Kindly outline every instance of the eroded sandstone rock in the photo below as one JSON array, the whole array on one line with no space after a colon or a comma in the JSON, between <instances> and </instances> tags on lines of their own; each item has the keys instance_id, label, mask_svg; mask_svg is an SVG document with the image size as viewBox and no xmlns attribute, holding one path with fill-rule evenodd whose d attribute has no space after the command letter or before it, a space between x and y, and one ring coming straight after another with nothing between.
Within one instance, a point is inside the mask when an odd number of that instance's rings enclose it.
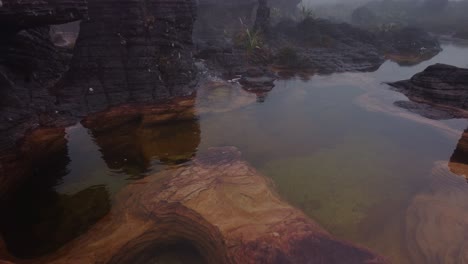
<instances>
[{"instance_id":1,"label":"eroded sandstone rock","mask_svg":"<svg viewBox=\"0 0 468 264\"><path fill-rule=\"evenodd\" d=\"M208 263L382 263L387 263L384 259L367 250L336 239L307 217L303 213L284 202L273 189L271 181L262 176L245 162L241 160L239 151L233 147L214 148L198 156L192 163L145 178L130 185L117 195L114 206L110 214L98 223L88 232L55 253L41 259L38 263L137 263L143 263L148 253L162 245L185 241L195 246Z\"/></svg>"},{"instance_id":2,"label":"eroded sandstone rock","mask_svg":"<svg viewBox=\"0 0 468 264\"><path fill-rule=\"evenodd\" d=\"M389 83L395 90L403 93L412 101L419 103L423 103L430 104L434 107L450 113L458 117L464 117L468 116L467 112L468 108L467 99L468 101L468 69L465 69L443 64L435 64L427 68L422 72L417 74L410 79L393 83Z\"/></svg>"}]
</instances>

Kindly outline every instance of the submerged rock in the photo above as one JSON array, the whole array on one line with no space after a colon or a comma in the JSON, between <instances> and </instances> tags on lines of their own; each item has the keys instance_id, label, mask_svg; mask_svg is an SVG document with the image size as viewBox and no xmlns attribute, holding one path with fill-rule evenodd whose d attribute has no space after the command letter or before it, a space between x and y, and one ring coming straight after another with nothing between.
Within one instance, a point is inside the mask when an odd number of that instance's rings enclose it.
<instances>
[{"instance_id":1,"label":"submerged rock","mask_svg":"<svg viewBox=\"0 0 468 264\"><path fill-rule=\"evenodd\" d=\"M447 111L458 117L468 116L466 110L468 110L468 69L465 69L443 64L435 64L427 68L422 72L417 74L410 79L393 83L389 83L395 90L403 93L412 101L422 103L430 104L434 107Z\"/></svg>"},{"instance_id":2,"label":"submerged rock","mask_svg":"<svg viewBox=\"0 0 468 264\"><path fill-rule=\"evenodd\" d=\"M445 264L451 264L468 263L468 240L465 238L468 231L468 207L466 202L468 198L468 193L466 190L466 181L462 178L452 174L448 170L445 163L441 162L436 164L432 172L431 182L430 186L415 196L408 207L405 219L406 233L405 240L412 263L438 263L442 260Z\"/></svg>"},{"instance_id":3,"label":"submerged rock","mask_svg":"<svg viewBox=\"0 0 468 264\"><path fill-rule=\"evenodd\" d=\"M307 263L311 262L334 263L387 263L384 259L367 250L336 239L307 217L300 211L283 202L273 189L270 180L262 176L245 162L241 160L239 151L231 147L211 149L200 155L190 164L146 178L127 187L116 197L115 204L109 216L102 220L88 232L55 253L45 257L37 261L51 263L133 263L137 260L141 262L159 247L179 241L189 242L196 248L208 263Z\"/></svg>"}]
</instances>

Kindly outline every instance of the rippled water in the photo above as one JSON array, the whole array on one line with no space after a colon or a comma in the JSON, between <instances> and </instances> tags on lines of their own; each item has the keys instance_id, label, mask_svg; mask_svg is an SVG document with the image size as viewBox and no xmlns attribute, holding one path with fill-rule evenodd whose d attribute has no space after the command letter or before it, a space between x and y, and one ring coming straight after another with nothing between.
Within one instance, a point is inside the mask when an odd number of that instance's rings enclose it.
<instances>
[{"instance_id":1,"label":"rippled water","mask_svg":"<svg viewBox=\"0 0 468 264\"><path fill-rule=\"evenodd\" d=\"M436 121L423 118L392 105L395 101L406 100L401 94L392 91L382 82L406 79L433 63L440 62L468 68L468 46L445 43L443 52L430 60L415 66L404 66L388 61L374 73L344 73L325 76L299 77L277 81L274 90L256 101L256 95L221 85L200 91L197 100L198 120L175 122L153 127L144 127L131 123L107 133L89 130L80 125L66 129L66 147L46 157L47 162L36 165L34 178L22 189L2 224L5 239L10 249L20 256L32 257L52 250L81 233L109 211L114 194L131 181L184 162L213 146L236 146L241 150L244 158L260 171L274 180L281 195L290 202L301 209L336 236L367 246L399 263L414 263L406 242L408 233L405 226L408 209L414 198L433 183L432 171L437 161L448 161L455 149L462 132L468 124L465 120ZM468 193L468 185L461 190Z\"/></svg>"}]
</instances>

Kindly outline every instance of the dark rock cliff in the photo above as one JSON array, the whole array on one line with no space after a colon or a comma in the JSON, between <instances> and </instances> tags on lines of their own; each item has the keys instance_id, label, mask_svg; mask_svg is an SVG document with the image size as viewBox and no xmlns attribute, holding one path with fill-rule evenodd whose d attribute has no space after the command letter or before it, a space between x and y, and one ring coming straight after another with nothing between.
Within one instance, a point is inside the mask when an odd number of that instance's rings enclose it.
<instances>
[{"instance_id":1,"label":"dark rock cliff","mask_svg":"<svg viewBox=\"0 0 468 264\"><path fill-rule=\"evenodd\" d=\"M175 97L191 95L195 90L196 71L192 58L192 30L196 15L196 9L195 2L191 0L131 0L102 0L90 2L89 7L90 20L82 22L80 34L76 44L69 80L59 92L58 96L60 103L64 109L80 110L81 114L104 110L109 107L127 103L134 103L157 102ZM69 102L75 105L70 107Z\"/></svg>"},{"instance_id":2,"label":"dark rock cliff","mask_svg":"<svg viewBox=\"0 0 468 264\"><path fill-rule=\"evenodd\" d=\"M10 29L1 32L0 45L0 198L8 194L7 190L21 182L21 170L17 169L24 161L20 148L20 141L27 132L40 127L61 127L70 125L89 114L123 104L159 103L177 97L192 95L195 89L196 73L192 58L192 29L196 15L196 5L194 0L100 0L90 1L88 8L83 5L83 0L52 1L4 1L0 9L0 24ZM69 51L55 46L51 40L48 25L75 21L85 17L81 24L80 32L73 55Z\"/></svg>"},{"instance_id":3,"label":"dark rock cliff","mask_svg":"<svg viewBox=\"0 0 468 264\"><path fill-rule=\"evenodd\" d=\"M459 68L454 66L438 64L427 67L423 72L417 74L410 79L389 84L394 87L394 89L403 93L412 101L430 103L459 109L468 110L468 69Z\"/></svg>"}]
</instances>

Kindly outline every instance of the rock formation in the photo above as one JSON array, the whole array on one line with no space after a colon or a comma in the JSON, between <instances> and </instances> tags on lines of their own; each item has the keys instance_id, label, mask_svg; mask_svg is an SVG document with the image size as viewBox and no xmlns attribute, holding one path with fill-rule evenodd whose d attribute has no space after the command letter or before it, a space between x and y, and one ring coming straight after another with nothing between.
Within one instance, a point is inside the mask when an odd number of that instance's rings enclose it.
<instances>
[{"instance_id":1,"label":"rock formation","mask_svg":"<svg viewBox=\"0 0 468 264\"><path fill-rule=\"evenodd\" d=\"M305 68L313 69L317 72L324 73L351 71L369 71L377 69L384 61L379 48L378 39L371 33L354 27L345 23L339 24L320 19L307 18L299 22L295 22L291 20L285 20L277 24L272 31L276 33L274 45L278 50L285 49L293 49L302 60L300 64Z\"/></svg>"},{"instance_id":2,"label":"rock formation","mask_svg":"<svg viewBox=\"0 0 468 264\"><path fill-rule=\"evenodd\" d=\"M435 56L442 50L436 37L433 36L421 29L412 27L405 27L400 29L393 29L379 33L378 36L382 44L384 52L388 58L402 65L415 65L423 61L428 60Z\"/></svg>"},{"instance_id":3,"label":"rock formation","mask_svg":"<svg viewBox=\"0 0 468 264\"><path fill-rule=\"evenodd\" d=\"M239 158L241 154L233 147L214 148L198 156L192 163L148 177L126 187L116 198L111 213L85 234L56 252L38 261L40 263L144 263L152 257L152 252L161 246L184 241L194 245L208 263L357 263L386 263L384 259L363 248L357 247L336 239L298 210L281 200L272 188L272 183Z\"/></svg>"},{"instance_id":4,"label":"rock formation","mask_svg":"<svg viewBox=\"0 0 468 264\"><path fill-rule=\"evenodd\" d=\"M454 174L461 175L465 176L468 182L468 130L465 130L460 139L450 159L449 165L450 171L454 173Z\"/></svg>"},{"instance_id":5,"label":"rock formation","mask_svg":"<svg viewBox=\"0 0 468 264\"><path fill-rule=\"evenodd\" d=\"M131 1L123 0L117 1L94 1L89 3L89 12L90 20L82 22L79 37L77 41L72 66L70 80L59 93L59 104L64 104L66 109L70 109L69 103L76 103L82 112L87 113L105 110L109 107L127 103L155 103L177 97L190 95L195 91L196 71L192 58L192 29L196 17L195 2L182 0L174 1L155 0L149 1L135 0Z\"/></svg>"},{"instance_id":6,"label":"rock formation","mask_svg":"<svg viewBox=\"0 0 468 264\"><path fill-rule=\"evenodd\" d=\"M54 98L48 90L60 80L68 68L69 55L56 48L50 39L48 25L69 22L81 19L87 15L87 9L84 0L73 0L62 3L53 1L49 2L41 1L3 1L0 11L1 36L0 41L0 92L1 96L0 109L0 150L3 154L7 149L12 147L19 135L23 134L25 130L48 121L43 116L47 113L55 113Z\"/></svg>"},{"instance_id":7,"label":"rock formation","mask_svg":"<svg viewBox=\"0 0 468 264\"><path fill-rule=\"evenodd\" d=\"M87 4L86 0L52 1L44 1L24 0L20 1L16 0L3 0L0 6L0 28L3 35L6 32L17 32L21 30L46 26L54 24L63 24L74 21L80 20L86 17L87 8Z\"/></svg>"},{"instance_id":8,"label":"rock formation","mask_svg":"<svg viewBox=\"0 0 468 264\"><path fill-rule=\"evenodd\" d=\"M427 68L422 72L417 74L410 79L393 83L389 83L394 89L403 93L412 101L420 103L426 103L431 104L443 110L453 113L457 116L468 116L465 110L468 110L468 69L464 69L448 65L440 64L435 64Z\"/></svg>"},{"instance_id":9,"label":"rock formation","mask_svg":"<svg viewBox=\"0 0 468 264\"><path fill-rule=\"evenodd\" d=\"M163 104L173 98L190 96L194 93L197 75L192 58L192 28L196 16L195 1L179 0L175 1L155 0L150 1L134 0L109 1L105 0L91 1L87 10L81 0L61 2L51 1L50 5L40 1L31 1L9 2L0 7L0 20L16 25L14 31L4 31L0 43L0 137L0 160L2 164L0 168L0 182L12 182L5 177L21 178L21 173L17 171L6 173L5 167L13 160L21 159L17 146L27 131L42 127L64 127L73 124L86 115L122 105L127 108L131 105L148 103ZM80 19L89 16L89 18L81 23L80 35L70 63L71 56L53 44L50 38L48 26L23 29L29 27L63 23ZM70 66L72 70L64 76Z\"/></svg>"}]
</instances>

